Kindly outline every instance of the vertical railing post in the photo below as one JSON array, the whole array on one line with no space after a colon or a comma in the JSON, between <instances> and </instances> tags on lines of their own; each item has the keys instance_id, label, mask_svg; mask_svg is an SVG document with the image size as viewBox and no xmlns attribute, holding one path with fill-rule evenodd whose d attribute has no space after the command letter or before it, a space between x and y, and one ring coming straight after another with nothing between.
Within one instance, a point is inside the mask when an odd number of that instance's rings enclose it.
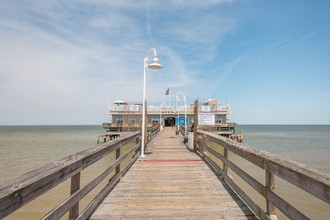
<instances>
[{"instance_id":1,"label":"vertical railing post","mask_svg":"<svg viewBox=\"0 0 330 220\"><path fill-rule=\"evenodd\" d=\"M116 159L117 161L120 157L121 151L120 153L121 149L120 147L116 149ZM118 166L116 168L116 173L117 175L120 171L120 164L118 164Z\"/></svg>"},{"instance_id":2,"label":"vertical railing post","mask_svg":"<svg viewBox=\"0 0 330 220\"><path fill-rule=\"evenodd\" d=\"M197 149L198 139L197 129L198 125L198 100L199 99L195 100L194 105L194 123L193 134L194 136L193 141L194 149L195 151Z\"/></svg>"},{"instance_id":3,"label":"vertical railing post","mask_svg":"<svg viewBox=\"0 0 330 220\"><path fill-rule=\"evenodd\" d=\"M80 189L80 172L78 172L78 173L71 177L71 184L70 195L74 194L74 193ZM76 219L78 217L79 213L79 203L78 201L69 211L69 220L72 219Z\"/></svg>"},{"instance_id":4,"label":"vertical railing post","mask_svg":"<svg viewBox=\"0 0 330 220\"><path fill-rule=\"evenodd\" d=\"M206 141L206 137L205 133L202 137L202 144L201 142L199 146L201 151L201 152L205 152L205 146L207 142Z\"/></svg>"},{"instance_id":5,"label":"vertical railing post","mask_svg":"<svg viewBox=\"0 0 330 220\"><path fill-rule=\"evenodd\" d=\"M135 141L135 144L138 144L140 142L140 138L138 136ZM138 148L135 150L135 154L136 154L140 151L138 150L141 149L141 148L142 147Z\"/></svg>"},{"instance_id":6,"label":"vertical railing post","mask_svg":"<svg viewBox=\"0 0 330 220\"><path fill-rule=\"evenodd\" d=\"M265 171L266 181L266 188L269 191L273 192L275 187L275 181L274 174L271 172L267 170ZM267 195L266 198L266 213L270 216L272 220L277 220L275 209L275 206L267 199Z\"/></svg>"},{"instance_id":7,"label":"vertical railing post","mask_svg":"<svg viewBox=\"0 0 330 220\"><path fill-rule=\"evenodd\" d=\"M228 174L228 168L225 162L223 162L223 170L225 174ZM228 152L227 148L224 148L224 158L228 160Z\"/></svg>"}]
</instances>

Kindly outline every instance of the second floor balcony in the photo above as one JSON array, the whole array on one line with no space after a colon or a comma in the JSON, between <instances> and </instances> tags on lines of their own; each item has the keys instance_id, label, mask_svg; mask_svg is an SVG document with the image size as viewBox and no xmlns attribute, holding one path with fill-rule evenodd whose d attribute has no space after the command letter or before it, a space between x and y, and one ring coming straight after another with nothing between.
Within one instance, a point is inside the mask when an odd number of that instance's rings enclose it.
<instances>
[{"instance_id":1,"label":"second floor balcony","mask_svg":"<svg viewBox=\"0 0 330 220\"><path fill-rule=\"evenodd\" d=\"M123 105L119 106L115 106L109 107L107 112L109 115L120 114L142 114L142 105ZM155 106L151 105L147 107L147 109L148 114L172 113L177 113L184 114L185 110L185 106ZM215 113L230 114L231 110L230 106L219 106L215 107L205 106L201 106L200 105L198 111L206 113L209 112ZM189 114L193 114L194 112L194 107L192 106L187 106L186 109L186 113Z\"/></svg>"}]
</instances>

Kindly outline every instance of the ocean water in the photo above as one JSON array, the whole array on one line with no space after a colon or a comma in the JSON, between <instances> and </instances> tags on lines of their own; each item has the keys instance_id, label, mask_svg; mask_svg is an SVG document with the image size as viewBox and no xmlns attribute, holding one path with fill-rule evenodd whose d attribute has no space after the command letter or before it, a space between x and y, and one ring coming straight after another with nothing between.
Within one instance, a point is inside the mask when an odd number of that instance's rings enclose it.
<instances>
[{"instance_id":1,"label":"ocean water","mask_svg":"<svg viewBox=\"0 0 330 220\"><path fill-rule=\"evenodd\" d=\"M242 130L244 137L244 143L257 149L263 150L285 158L287 158L304 164L325 173L330 174L330 125L239 125L236 131Z\"/></svg>"},{"instance_id":2,"label":"ocean water","mask_svg":"<svg viewBox=\"0 0 330 220\"><path fill-rule=\"evenodd\" d=\"M241 125L236 129L243 131L245 144L254 148L269 152L280 157L296 161L308 166L313 169L329 175L330 173L330 125ZM330 219L330 205L316 198L276 176L275 177L275 192L311 219ZM242 163L241 167L252 176L256 178L260 183L265 183L265 172L250 163L244 163L240 158L236 160L238 164ZM234 178L239 184L260 206L265 208L265 200L249 186L242 181L236 176ZM278 219L288 219L281 212L277 210Z\"/></svg>"},{"instance_id":3,"label":"ocean water","mask_svg":"<svg viewBox=\"0 0 330 220\"><path fill-rule=\"evenodd\" d=\"M96 139L97 135L103 134L104 130L101 125L89 126L0 126L0 184L19 175L34 169L96 145ZM330 174L330 125L239 125L237 131L242 130L245 138L244 143L255 148L270 152L276 155L300 162L320 171L325 173ZM303 203L298 205L298 209L308 209L313 208L309 212L312 219L330 219L330 207L326 203L320 206L313 199L306 198ZM276 181L276 187L284 189L283 195L291 195L290 193L294 192L294 196L290 196L291 202L302 201L301 193L295 189L282 185L281 180ZM38 219L41 214L35 215L39 207L34 207L36 211L32 213L28 211L33 209L34 205L7 219ZM48 203L46 195L40 204ZM59 189L55 194L63 193L63 189ZM287 219L281 215L279 219Z\"/></svg>"},{"instance_id":4,"label":"ocean water","mask_svg":"<svg viewBox=\"0 0 330 220\"><path fill-rule=\"evenodd\" d=\"M0 183L13 178L19 175L32 170L41 166L60 159L88 148L96 145L96 139L97 135L104 134L104 129L99 125L93 126L89 125L85 126L0 126Z\"/></svg>"}]
</instances>

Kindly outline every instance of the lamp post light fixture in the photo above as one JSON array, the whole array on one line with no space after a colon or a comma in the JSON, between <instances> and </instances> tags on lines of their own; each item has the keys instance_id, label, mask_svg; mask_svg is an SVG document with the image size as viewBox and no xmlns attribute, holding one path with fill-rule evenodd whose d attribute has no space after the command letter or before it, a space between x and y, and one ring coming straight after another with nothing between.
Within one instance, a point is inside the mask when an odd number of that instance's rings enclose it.
<instances>
[{"instance_id":1,"label":"lamp post light fixture","mask_svg":"<svg viewBox=\"0 0 330 220\"><path fill-rule=\"evenodd\" d=\"M146 78L147 68L152 69L161 69L162 67L158 60L157 55L156 49L152 48L149 48L146 56L144 59L144 75L143 94L143 104L142 126L142 131L141 150L141 157L144 157L145 155L145 151L144 153L145 147L145 135L146 123L145 119L146 109ZM148 66L148 57L151 51L153 51L153 55L154 55L151 63Z\"/></svg>"},{"instance_id":2,"label":"lamp post light fixture","mask_svg":"<svg viewBox=\"0 0 330 220\"><path fill-rule=\"evenodd\" d=\"M185 137L187 133L187 122L186 124L187 114L186 112L187 108L186 101L186 97L184 93L182 92L177 92L176 97L177 102L179 100L180 100L178 95L181 94L183 98L185 106L184 105L185 116L184 120L185 130ZM179 119L179 112L178 114L178 121ZM178 130L179 128L179 122L178 124Z\"/></svg>"}]
</instances>

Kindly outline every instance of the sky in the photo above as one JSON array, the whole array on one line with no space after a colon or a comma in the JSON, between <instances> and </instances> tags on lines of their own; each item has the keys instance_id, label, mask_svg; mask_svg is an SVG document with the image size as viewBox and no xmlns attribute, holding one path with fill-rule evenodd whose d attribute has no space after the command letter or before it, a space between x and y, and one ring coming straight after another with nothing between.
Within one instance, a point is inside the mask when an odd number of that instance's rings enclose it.
<instances>
[{"instance_id":1,"label":"sky","mask_svg":"<svg viewBox=\"0 0 330 220\"><path fill-rule=\"evenodd\" d=\"M143 60L147 55L151 61L153 54L148 54L148 48L156 48L160 63L164 66L161 70L147 70L146 98L149 104L158 105L169 98L165 95L166 89L170 89L171 100L175 100L176 93L181 92L186 94L188 105L197 99L201 102L210 98L219 99L222 105L230 105L233 111L228 120L242 124L330 124L330 0L188 0L131 1L103 0L45 0L41 1L25 0L1 0L0 7L0 125L42 125L99 124L110 121L110 117L106 113L108 104L118 99L133 102L142 102L143 82Z\"/></svg>"}]
</instances>

